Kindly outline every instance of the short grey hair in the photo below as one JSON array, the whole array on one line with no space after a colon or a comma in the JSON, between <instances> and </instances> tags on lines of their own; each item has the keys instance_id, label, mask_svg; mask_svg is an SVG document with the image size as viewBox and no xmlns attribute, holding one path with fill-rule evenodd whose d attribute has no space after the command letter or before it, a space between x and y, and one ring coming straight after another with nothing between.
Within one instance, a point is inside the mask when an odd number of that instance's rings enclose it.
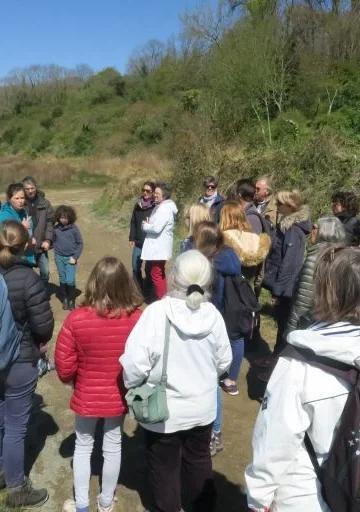
<instances>
[{"instance_id":1,"label":"short grey hair","mask_svg":"<svg viewBox=\"0 0 360 512\"><path fill-rule=\"evenodd\" d=\"M202 253L196 250L189 250L179 255L176 259L170 273L169 280L169 296L175 298L185 300L189 308L197 310L202 302L207 302L211 296L210 291L213 276L210 262ZM204 290L204 295L198 291L194 291L187 296L188 287L192 285L198 285Z\"/></svg>"},{"instance_id":2,"label":"short grey hair","mask_svg":"<svg viewBox=\"0 0 360 512\"><path fill-rule=\"evenodd\" d=\"M341 221L337 217L333 216L326 216L318 219L317 226L318 224L318 229L317 242L341 243L346 241L346 232Z\"/></svg>"},{"instance_id":3,"label":"short grey hair","mask_svg":"<svg viewBox=\"0 0 360 512\"><path fill-rule=\"evenodd\" d=\"M25 176L27 177L23 178L22 182L25 186L25 184L30 184L37 188L37 183L35 179L31 176Z\"/></svg>"}]
</instances>

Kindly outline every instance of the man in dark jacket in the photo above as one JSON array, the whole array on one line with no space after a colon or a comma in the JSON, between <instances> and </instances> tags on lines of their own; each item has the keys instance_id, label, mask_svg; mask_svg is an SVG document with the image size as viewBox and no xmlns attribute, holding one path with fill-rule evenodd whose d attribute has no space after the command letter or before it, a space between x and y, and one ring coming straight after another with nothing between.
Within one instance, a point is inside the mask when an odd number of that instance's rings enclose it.
<instances>
[{"instance_id":1,"label":"man in dark jacket","mask_svg":"<svg viewBox=\"0 0 360 512\"><path fill-rule=\"evenodd\" d=\"M155 183L151 181L146 181L143 185L142 194L134 207L130 223L129 243L131 248L133 249L132 256L132 266L134 279L138 284L141 290L145 292L144 286L148 276L146 275L145 282L142 275L142 266L141 253L146 234L142 229L142 223L149 218L155 206L154 199ZM145 275L148 272L145 264Z\"/></svg>"},{"instance_id":2,"label":"man in dark jacket","mask_svg":"<svg viewBox=\"0 0 360 512\"><path fill-rule=\"evenodd\" d=\"M347 242L349 245L358 246L360 245L360 220L357 216L359 212L359 199L353 192L339 191L332 194L332 210L334 214L342 223L346 232L347 238Z\"/></svg>"},{"instance_id":3,"label":"man in dark jacket","mask_svg":"<svg viewBox=\"0 0 360 512\"><path fill-rule=\"evenodd\" d=\"M50 202L45 198L45 194L38 189L35 179L29 175L23 179L26 200L26 208L30 217L32 218L33 226L33 237L35 240L35 249L36 263L40 271L40 276L46 285L49 279L49 267L48 252L51 247L53 239L53 223L54 211Z\"/></svg>"},{"instance_id":4,"label":"man in dark jacket","mask_svg":"<svg viewBox=\"0 0 360 512\"><path fill-rule=\"evenodd\" d=\"M213 176L209 176L204 179L203 183L204 191L204 195L199 198L199 203L203 204L209 208L212 216L213 220L218 224L220 220L220 214L224 201L224 197L218 193L218 180Z\"/></svg>"}]
</instances>

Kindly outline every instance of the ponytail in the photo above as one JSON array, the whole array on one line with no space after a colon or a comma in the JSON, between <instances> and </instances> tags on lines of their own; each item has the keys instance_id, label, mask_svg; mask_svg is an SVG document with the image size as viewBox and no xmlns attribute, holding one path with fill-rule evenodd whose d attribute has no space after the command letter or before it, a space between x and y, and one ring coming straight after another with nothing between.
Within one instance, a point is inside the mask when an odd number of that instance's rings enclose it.
<instances>
[{"instance_id":1,"label":"ponytail","mask_svg":"<svg viewBox=\"0 0 360 512\"><path fill-rule=\"evenodd\" d=\"M0 231L0 266L7 268L11 266L16 260L20 256L24 253L26 244L29 238L28 232L22 224L16 221L9 220L2 223Z\"/></svg>"}]
</instances>

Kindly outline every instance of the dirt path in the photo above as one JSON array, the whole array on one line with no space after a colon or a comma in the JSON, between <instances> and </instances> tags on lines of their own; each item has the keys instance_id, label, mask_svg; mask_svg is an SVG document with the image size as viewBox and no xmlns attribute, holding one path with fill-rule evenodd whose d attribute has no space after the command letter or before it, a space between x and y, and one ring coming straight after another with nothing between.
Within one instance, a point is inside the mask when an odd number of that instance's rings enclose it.
<instances>
[{"instance_id":1,"label":"dirt path","mask_svg":"<svg viewBox=\"0 0 360 512\"><path fill-rule=\"evenodd\" d=\"M64 499L72 497L72 473L71 464L74 440L73 431L74 417L68 406L71 390L59 382L54 371L42 378L38 386L38 406L31 425L29 446L30 458L34 462L31 473L31 477L36 485L46 486L50 493L50 499L41 510L48 512L61 512ZM214 467L219 495L218 512L240 512L246 509L241 487L243 483L243 471L250 457L250 441L251 431L258 408L258 402L249 400L246 378L248 371L248 363L244 362L241 373L240 394L236 397L224 396L224 436L225 450L214 458ZM113 228L98 220L91 211L91 204L101 191L95 189L48 191L47 195L55 206L63 202L74 205L78 211L79 224L84 238L85 246L84 254L80 259L77 284L82 289L89 273L95 262L101 257L107 254L116 255L129 265L130 254L125 233ZM143 512L146 499L144 487L146 472L142 447L142 436L133 421L127 418L125 431L123 462L119 488L117 493L119 500L116 508L116 512ZM56 334L66 315L56 297L52 295L52 304L56 319ZM91 489L94 498L98 490L99 464L95 461ZM51 256L51 281L57 285L57 276ZM53 346L56 338L54 334Z\"/></svg>"}]
</instances>

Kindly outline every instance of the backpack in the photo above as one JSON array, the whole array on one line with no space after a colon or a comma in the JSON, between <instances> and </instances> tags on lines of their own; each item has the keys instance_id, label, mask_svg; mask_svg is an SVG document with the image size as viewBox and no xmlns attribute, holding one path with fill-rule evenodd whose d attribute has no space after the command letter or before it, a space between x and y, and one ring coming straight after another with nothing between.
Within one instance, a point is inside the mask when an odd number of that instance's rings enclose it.
<instances>
[{"instance_id":1,"label":"backpack","mask_svg":"<svg viewBox=\"0 0 360 512\"><path fill-rule=\"evenodd\" d=\"M296 348L288 345L281 354L281 356L291 357L319 368L352 384L348 397L339 421L327 459L320 466L318 462L314 448L307 433L305 434L304 443L321 486L322 496L332 512L360 512L360 372L352 366L324 357L318 356L310 350Z\"/></svg>"},{"instance_id":2,"label":"backpack","mask_svg":"<svg viewBox=\"0 0 360 512\"><path fill-rule=\"evenodd\" d=\"M241 338L251 338L254 330L259 325L259 314L261 307L257 300L254 292L247 280L241 275L235 276L224 276L224 305L223 316L228 333L229 338L233 340Z\"/></svg>"},{"instance_id":3,"label":"backpack","mask_svg":"<svg viewBox=\"0 0 360 512\"><path fill-rule=\"evenodd\" d=\"M5 272L0 271L4 275L0 275L0 370L6 369L9 365L16 360L19 355L20 349L20 343L23 333L18 328L15 322L8 297L8 289L4 278Z\"/></svg>"}]
</instances>

